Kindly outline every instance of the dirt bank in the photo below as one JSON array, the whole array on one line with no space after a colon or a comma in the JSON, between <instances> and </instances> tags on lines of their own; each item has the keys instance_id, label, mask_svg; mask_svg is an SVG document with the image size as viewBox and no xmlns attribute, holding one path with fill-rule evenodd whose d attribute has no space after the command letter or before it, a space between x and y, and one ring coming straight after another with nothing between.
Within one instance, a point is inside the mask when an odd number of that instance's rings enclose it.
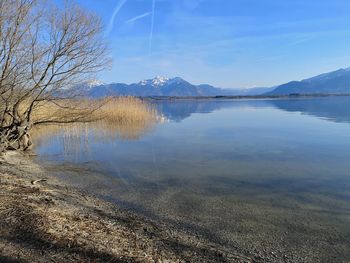
<instances>
[{"instance_id":1,"label":"dirt bank","mask_svg":"<svg viewBox=\"0 0 350 263\"><path fill-rule=\"evenodd\" d=\"M31 161L30 157L11 153L0 158L0 262L258 262L250 258L239 254L235 254L217 246L212 245L201 238L188 233L168 228L160 222L154 222L131 213L76 189L70 187L52 177L41 167Z\"/></svg>"}]
</instances>

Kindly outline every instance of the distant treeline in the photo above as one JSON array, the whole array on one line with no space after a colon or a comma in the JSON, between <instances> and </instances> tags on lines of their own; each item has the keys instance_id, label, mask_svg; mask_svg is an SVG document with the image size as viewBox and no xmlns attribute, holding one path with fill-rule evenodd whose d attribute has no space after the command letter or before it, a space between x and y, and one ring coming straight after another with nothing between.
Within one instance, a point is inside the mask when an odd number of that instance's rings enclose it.
<instances>
[{"instance_id":1,"label":"distant treeline","mask_svg":"<svg viewBox=\"0 0 350 263\"><path fill-rule=\"evenodd\" d=\"M350 96L350 94L301 94L295 93L297 94L279 95L250 95L242 96L244 95L230 96L158 96L140 97L141 99L146 100L195 100L216 99L268 99L289 98L300 98L321 97L331 97Z\"/></svg>"}]
</instances>

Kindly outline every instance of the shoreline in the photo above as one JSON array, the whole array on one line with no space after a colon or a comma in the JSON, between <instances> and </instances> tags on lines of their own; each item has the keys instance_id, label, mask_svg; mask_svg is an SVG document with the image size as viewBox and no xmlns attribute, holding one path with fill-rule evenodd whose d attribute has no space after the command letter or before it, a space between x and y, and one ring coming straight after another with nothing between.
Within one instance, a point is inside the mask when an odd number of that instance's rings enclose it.
<instances>
[{"instance_id":1,"label":"shoreline","mask_svg":"<svg viewBox=\"0 0 350 263\"><path fill-rule=\"evenodd\" d=\"M121 208L82 191L66 185L51 175L29 157L18 153L10 152L0 158L0 197L0 222L2 226L0 233L0 262L7 262L261 262L252 258L228 251L201 238L188 232L171 229L161 222L156 222Z\"/></svg>"},{"instance_id":2,"label":"shoreline","mask_svg":"<svg viewBox=\"0 0 350 263\"><path fill-rule=\"evenodd\" d=\"M135 96L143 100L152 102L153 101L178 101L199 100L197 101L206 100L261 100L266 100L270 99L272 100L277 99L275 100L282 99L295 99L318 98L341 97L349 97L350 94L291 94L287 95L238 95L228 96L222 95L224 96L153 96L141 97Z\"/></svg>"}]
</instances>

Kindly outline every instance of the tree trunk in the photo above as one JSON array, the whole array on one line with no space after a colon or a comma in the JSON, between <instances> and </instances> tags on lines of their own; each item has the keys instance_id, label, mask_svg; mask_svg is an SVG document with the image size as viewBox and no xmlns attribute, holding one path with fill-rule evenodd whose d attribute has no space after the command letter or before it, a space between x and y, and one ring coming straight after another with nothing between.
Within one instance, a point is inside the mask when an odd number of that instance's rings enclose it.
<instances>
[{"instance_id":1,"label":"tree trunk","mask_svg":"<svg viewBox=\"0 0 350 263\"><path fill-rule=\"evenodd\" d=\"M25 151L29 149L32 145L32 141L29 131L30 133L30 125L23 126L19 126L15 125L10 127L0 129L0 152L4 152L10 150L18 150Z\"/></svg>"}]
</instances>

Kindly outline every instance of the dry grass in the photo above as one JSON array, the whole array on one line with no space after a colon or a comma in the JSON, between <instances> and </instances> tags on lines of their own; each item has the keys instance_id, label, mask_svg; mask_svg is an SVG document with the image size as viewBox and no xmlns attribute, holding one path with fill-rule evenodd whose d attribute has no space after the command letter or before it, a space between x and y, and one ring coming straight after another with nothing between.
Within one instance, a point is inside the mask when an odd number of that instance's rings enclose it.
<instances>
[{"instance_id":1,"label":"dry grass","mask_svg":"<svg viewBox=\"0 0 350 263\"><path fill-rule=\"evenodd\" d=\"M140 99L132 97L118 97L116 98L108 98L98 102L102 105L100 109L96 111L93 115L96 119L103 119L109 122L116 122L126 124L130 123L151 122L156 121L157 113L154 107L151 106L146 102Z\"/></svg>"},{"instance_id":2,"label":"dry grass","mask_svg":"<svg viewBox=\"0 0 350 263\"><path fill-rule=\"evenodd\" d=\"M52 102L47 102L36 107L33 113L33 123L42 122L89 122L101 120L108 122L116 122L123 124L147 122L151 122L155 120L157 116L156 110L143 100L133 97L113 97L97 100L82 99L68 100L64 100ZM26 108L24 104L22 108Z\"/></svg>"},{"instance_id":3,"label":"dry grass","mask_svg":"<svg viewBox=\"0 0 350 263\"><path fill-rule=\"evenodd\" d=\"M93 113L93 119L98 120L94 123L90 124L88 128L93 129L96 135L97 135L101 138L113 138L116 136L126 139L137 139L146 132L152 129L152 128L157 121L158 115L156 109L146 102L136 98L130 97L120 97L118 98L109 98L104 100L100 109Z\"/></svg>"},{"instance_id":4,"label":"dry grass","mask_svg":"<svg viewBox=\"0 0 350 263\"><path fill-rule=\"evenodd\" d=\"M88 100L84 99L78 100L69 100L60 102L60 106L52 103L48 103L40 106L33 112L33 122L51 122L56 125L50 127L41 125L39 129L44 128L52 132L58 127L67 131L69 130L72 136L78 133L81 133L82 129L91 128L109 135L119 133L122 137L131 138L150 127L157 121L158 115L156 109L146 102L140 99L132 97L116 97L97 100ZM58 125L61 121L65 125Z\"/></svg>"},{"instance_id":5,"label":"dry grass","mask_svg":"<svg viewBox=\"0 0 350 263\"><path fill-rule=\"evenodd\" d=\"M155 108L146 102L136 98L130 97L121 97L117 98L108 98L101 100L81 100L72 102L70 101L65 103L75 103L67 105L70 107L74 106L73 114L83 113L84 117L79 122L64 124L51 124L35 126L32 133L34 144L39 145L55 136L60 138L67 154L73 154L83 150L88 150L90 140L101 141L112 141L118 138L129 140L137 139L151 130L157 122L158 114ZM36 111L34 116L35 120L52 119L69 120L71 114L67 107L60 110L57 106L49 104L41 107Z\"/></svg>"}]
</instances>

